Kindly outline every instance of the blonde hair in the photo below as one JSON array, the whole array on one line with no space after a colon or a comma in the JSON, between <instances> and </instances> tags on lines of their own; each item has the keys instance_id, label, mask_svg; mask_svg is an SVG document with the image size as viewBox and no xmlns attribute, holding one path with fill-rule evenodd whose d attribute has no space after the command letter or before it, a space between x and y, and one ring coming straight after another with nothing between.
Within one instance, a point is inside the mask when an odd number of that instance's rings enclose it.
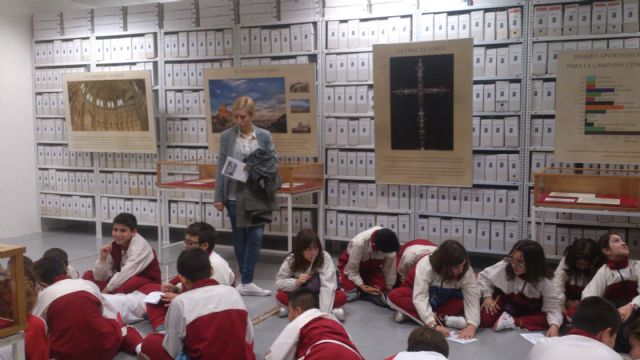
<instances>
[{"instance_id":1,"label":"blonde hair","mask_svg":"<svg viewBox=\"0 0 640 360\"><path fill-rule=\"evenodd\" d=\"M251 116L255 115L256 110L254 101L251 97L245 96L241 96L236 99L233 105L232 109L233 113L237 112L238 110L245 109L249 114Z\"/></svg>"}]
</instances>

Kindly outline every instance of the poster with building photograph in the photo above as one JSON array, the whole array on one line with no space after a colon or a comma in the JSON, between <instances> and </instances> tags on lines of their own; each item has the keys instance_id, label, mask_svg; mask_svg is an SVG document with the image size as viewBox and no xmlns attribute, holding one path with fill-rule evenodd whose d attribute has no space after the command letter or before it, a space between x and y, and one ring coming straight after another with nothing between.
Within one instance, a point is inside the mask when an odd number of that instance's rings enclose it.
<instances>
[{"instance_id":1,"label":"poster with building photograph","mask_svg":"<svg viewBox=\"0 0 640 360\"><path fill-rule=\"evenodd\" d=\"M71 73L64 74L64 91L66 122L69 134L69 147L72 151L147 153L157 153L153 98L151 86L151 75L149 71L124 71L122 72Z\"/></svg>"},{"instance_id":2,"label":"poster with building photograph","mask_svg":"<svg viewBox=\"0 0 640 360\"><path fill-rule=\"evenodd\" d=\"M210 152L214 154L218 152L220 133L236 125L232 112L233 103L239 96L249 96L256 102L256 113L252 121L254 125L270 131L273 137L278 156L317 156L316 107L315 64L304 64L302 65L280 65L253 67L219 68L205 69L205 90L208 103L206 110L208 129L208 140Z\"/></svg>"},{"instance_id":3,"label":"poster with building photograph","mask_svg":"<svg viewBox=\"0 0 640 360\"><path fill-rule=\"evenodd\" d=\"M373 45L375 114L376 181L380 183L405 184L422 184L444 186L472 186L472 54L473 44L471 39L397 44Z\"/></svg>"},{"instance_id":4,"label":"poster with building photograph","mask_svg":"<svg viewBox=\"0 0 640 360\"><path fill-rule=\"evenodd\" d=\"M560 162L579 163L591 163L636 164L640 163L640 123L638 119L640 115L640 84L634 75L640 72L640 49L609 49L607 50L573 51L559 52L557 82L555 94L544 93L542 101L547 102L556 105L555 133L555 160ZM554 110L548 106L550 111Z\"/></svg>"}]
</instances>

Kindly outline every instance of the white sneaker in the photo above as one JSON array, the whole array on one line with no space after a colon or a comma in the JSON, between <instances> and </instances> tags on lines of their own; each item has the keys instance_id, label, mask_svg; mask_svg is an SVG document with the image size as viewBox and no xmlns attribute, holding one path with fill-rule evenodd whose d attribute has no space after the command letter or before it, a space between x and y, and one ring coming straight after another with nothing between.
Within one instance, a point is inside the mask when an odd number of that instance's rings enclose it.
<instances>
[{"instance_id":1,"label":"white sneaker","mask_svg":"<svg viewBox=\"0 0 640 360\"><path fill-rule=\"evenodd\" d=\"M249 283L251 284L241 284L237 286L237 289L240 294L244 296L267 296L271 295L271 291L266 289L263 289L254 283Z\"/></svg>"},{"instance_id":2,"label":"white sneaker","mask_svg":"<svg viewBox=\"0 0 640 360\"><path fill-rule=\"evenodd\" d=\"M495 323L492 328L495 331L499 331L507 329L516 329L515 322L514 318L512 316L505 312L503 312Z\"/></svg>"},{"instance_id":3,"label":"white sneaker","mask_svg":"<svg viewBox=\"0 0 640 360\"><path fill-rule=\"evenodd\" d=\"M446 327L449 327L458 329L462 329L466 328L467 324L466 320L464 317L460 316L445 316L444 318Z\"/></svg>"},{"instance_id":4,"label":"white sneaker","mask_svg":"<svg viewBox=\"0 0 640 360\"><path fill-rule=\"evenodd\" d=\"M343 308L336 308L332 310L332 314L339 320L342 322L345 320L345 313Z\"/></svg>"},{"instance_id":5,"label":"white sneaker","mask_svg":"<svg viewBox=\"0 0 640 360\"><path fill-rule=\"evenodd\" d=\"M404 314L402 312L398 311L397 311L394 317L394 321L398 323L400 323L404 322L406 318Z\"/></svg>"},{"instance_id":6,"label":"white sneaker","mask_svg":"<svg viewBox=\"0 0 640 360\"><path fill-rule=\"evenodd\" d=\"M283 318L288 316L288 308L282 307L280 307L278 314L279 317Z\"/></svg>"}]
</instances>

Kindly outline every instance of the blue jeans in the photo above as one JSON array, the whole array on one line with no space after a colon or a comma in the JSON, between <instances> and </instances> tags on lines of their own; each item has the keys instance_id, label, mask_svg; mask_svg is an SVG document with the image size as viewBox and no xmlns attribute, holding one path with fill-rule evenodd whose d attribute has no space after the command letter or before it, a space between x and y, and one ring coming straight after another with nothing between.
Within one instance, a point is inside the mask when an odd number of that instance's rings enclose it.
<instances>
[{"instance_id":1,"label":"blue jeans","mask_svg":"<svg viewBox=\"0 0 640 360\"><path fill-rule=\"evenodd\" d=\"M235 255L241 276L241 284L248 284L253 282L254 272L255 268L260 252L262 239L264 231L264 225L253 227L236 228L236 201L232 200L226 200L225 205L228 212L232 227L232 237Z\"/></svg>"}]
</instances>

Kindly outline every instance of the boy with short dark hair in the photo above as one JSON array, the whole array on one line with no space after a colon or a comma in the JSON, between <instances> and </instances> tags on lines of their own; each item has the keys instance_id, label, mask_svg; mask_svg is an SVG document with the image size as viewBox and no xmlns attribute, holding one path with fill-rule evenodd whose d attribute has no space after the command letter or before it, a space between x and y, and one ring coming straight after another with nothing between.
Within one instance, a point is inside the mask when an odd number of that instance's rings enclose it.
<instances>
[{"instance_id":1,"label":"boy with short dark hair","mask_svg":"<svg viewBox=\"0 0 640 360\"><path fill-rule=\"evenodd\" d=\"M211 266L213 270L212 279L216 280L219 284L233 286L235 285L235 276L227 261L214 251L216 241L217 233L214 227L205 222L196 222L188 226L185 232L184 243L186 248L200 248L204 250L208 253ZM158 304L146 304L148 317L154 330L162 330L164 323L167 310L167 303L170 303L177 295L183 291L183 286L180 281L180 277L176 276L168 283L160 285L151 285L144 288L144 292L157 291L163 291L162 301Z\"/></svg>"},{"instance_id":2,"label":"boy with short dark hair","mask_svg":"<svg viewBox=\"0 0 640 360\"><path fill-rule=\"evenodd\" d=\"M137 231L137 219L131 213L121 213L113 219L112 237L115 240L101 248L99 259L95 263L93 271L88 271L83 275L83 279L91 281L97 284L103 293L123 293L127 294L137 290L146 285L161 282L161 274L159 264L154 251L148 243Z\"/></svg>"},{"instance_id":3,"label":"boy with short dark hair","mask_svg":"<svg viewBox=\"0 0 640 360\"><path fill-rule=\"evenodd\" d=\"M396 253L400 248L397 236L391 229L375 226L356 235L349 243L347 248L338 259L338 268L340 272L340 279L347 294L348 301L356 300L362 296L380 306L386 306L386 295L393 287L396 281L397 274L396 269Z\"/></svg>"},{"instance_id":4,"label":"boy with short dark hair","mask_svg":"<svg viewBox=\"0 0 640 360\"><path fill-rule=\"evenodd\" d=\"M342 325L334 316L319 310L317 297L310 289L302 287L289 293L288 316L290 322L280 334L271 346L265 357L266 360L290 360L303 358L310 359L325 359L358 360L363 359L356 347L352 342L349 335Z\"/></svg>"},{"instance_id":5,"label":"boy with short dark hair","mask_svg":"<svg viewBox=\"0 0 640 360\"><path fill-rule=\"evenodd\" d=\"M407 351L399 353L385 359L386 360L408 360L412 359L431 360L446 360L449 353L449 346L443 334L435 330L430 329L427 327L420 327L413 330L409 335L408 342Z\"/></svg>"},{"instance_id":6,"label":"boy with short dark hair","mask_svg":"<svg viewBox=\"0 0 640 360\"><path fill-rule=\"evenodd\" d=\"M70 265L68 259L68 255L63 249L59 248L51 248L46 250L42 257L55 257L63 262L67 270L67 274L70 278L74 279L78 279L80 277L78 271Z\"/></svg>"},{"instance_id":7,"label":"boy with short dark hair","mask_svg":"<svg viewBox=\"0 0 640 360\"><path fill-rule=\"evenodd\" d=\"M171 301L165 320L166 334L154 333L147 336L143 342L142 353L152 359L174 359L183 353L193 359L208 359L212 357L223 359L254 360L253 343L253 328L240 294L232 287L218 284L216 280L210 278L212 270L207 253L201 248L187 248L178 256L177 267L179 276L185 290Z\"/></svg>"},{"instance_id":8,"label":"boy with short dark hair","mask_svg":"<svg viewBox=\"0 0 640 360\"><path fill-rule=\"evenodd\" d=\"M617 332L622 322L617 310L611 301L598 297L593 296L582 299L572 319L572 328L567 336L540 339L534 346L528 356L529 360L559 359L568 360L596 359L603 360L620 360L621 356L612 349L616 341Z\"/></svg>"},{"instance_id":9,"label":"boy with short dark hair","mask_svg":"<svg viewBox=\"0 0 640 360\"><path fill-rule=\"evenodd\" d=\"M81 279L70 279L66 273L65 265L58 259L53 257L44 257L35 263L34 271L39 282L47 286L39 294L33 314L44 319L47 325L51 349L51 357L58 359L112 359L120 349L134 355L139 350L139 346L142 342L142 337L134 328L123 325L119 319L119 314L107 313L104 299L98 288L94 283Z\"/></svg>"}]
</instances>

